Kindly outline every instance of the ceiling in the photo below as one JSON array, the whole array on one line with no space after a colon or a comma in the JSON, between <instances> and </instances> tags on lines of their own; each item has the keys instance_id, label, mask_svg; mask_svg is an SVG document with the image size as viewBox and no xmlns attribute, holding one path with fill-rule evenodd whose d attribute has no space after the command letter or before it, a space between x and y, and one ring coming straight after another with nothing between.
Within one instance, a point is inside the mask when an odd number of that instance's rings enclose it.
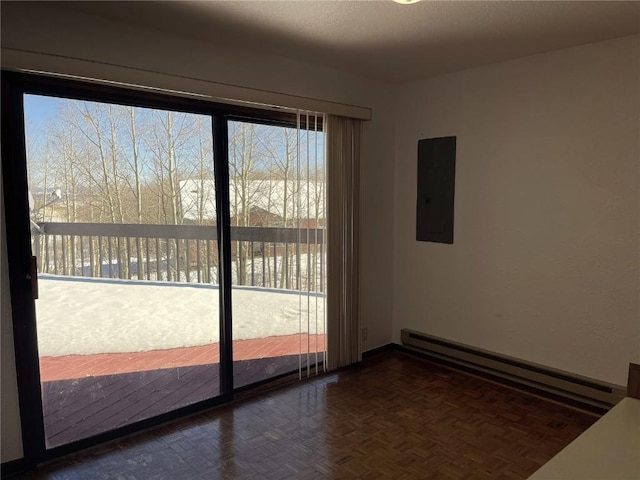
<instances>
[{"instance_id":1,"label":"ceiling","mask_svg":"<svg viewBox=\"0 0 640 480\"><path fill-rule=\"evenodd\" d=\"M640 33L640 2L594 1L423 1L410 5L400 5L388 0L353 1L279 0L237 1L65 2L62 7L221 45L231 45L335 68L387 82L409 81L556 49Z\"/></svg>"}]
</instances>

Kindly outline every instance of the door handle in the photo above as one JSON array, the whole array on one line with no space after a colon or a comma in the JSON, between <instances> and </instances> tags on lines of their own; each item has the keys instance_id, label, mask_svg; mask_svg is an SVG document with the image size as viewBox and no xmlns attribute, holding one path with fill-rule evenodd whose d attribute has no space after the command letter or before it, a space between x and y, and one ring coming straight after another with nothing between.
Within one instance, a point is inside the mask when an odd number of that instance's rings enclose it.
<instances>
[{"instance_id":1,"label":"door handle","mask_svg":"<svg viewBox=\"0 0 640 480\"><path fill-rule=\"evenodd\" d=\"M31 256L30 263L29 273L26 278L31 281L31 288L34 301L39 298L38 284L37 269L37 256Z\"/></svg>"}]
</instances>

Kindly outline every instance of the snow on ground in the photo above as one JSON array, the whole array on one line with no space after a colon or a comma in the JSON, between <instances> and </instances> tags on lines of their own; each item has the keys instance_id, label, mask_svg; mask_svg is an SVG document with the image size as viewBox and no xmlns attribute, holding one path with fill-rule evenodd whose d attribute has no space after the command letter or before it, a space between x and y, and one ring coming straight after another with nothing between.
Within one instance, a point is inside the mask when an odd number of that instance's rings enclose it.
<instances>
[{"instance_id":1,"label":"snow on ground","mask_svg":"<svg viewBox=\"0 0 640 480\"><path fill-rule=\"evenodd\" d=\"M218 303L219 290L217 285L187 284L122 280L111 280L41 275L39 279L40 298L36 302L39 352L40 356L54 356L76 354L135 352L204 345L219 341ZM307 332L307 310L309 314L310 333L324 333L323 321L324 309L323 297L309 297L310 309L306 297L292 291L245 287L234 287L232 291L233 323L233 336L235 340L294 334L300 331ZM319 314L316 330L316 308Z\"/></svg>"}]
</instances>

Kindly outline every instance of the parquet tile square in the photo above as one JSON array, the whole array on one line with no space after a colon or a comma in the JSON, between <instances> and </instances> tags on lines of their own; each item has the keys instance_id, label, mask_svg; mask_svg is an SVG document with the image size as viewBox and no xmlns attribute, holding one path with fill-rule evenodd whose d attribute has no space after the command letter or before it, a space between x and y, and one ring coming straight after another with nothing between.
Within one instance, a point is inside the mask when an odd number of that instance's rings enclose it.
<instances>
[{"instance_id":1,"label":"parquet tile square","mask_svg":"<svg viewBox=\"0 0 640 480\"><path fill-rule=\"evenodd\" d=\"M30 479L252 479L365 479L499 479L510 480L526 478L597 420L597 416L561 405L397 352L387 352L366 361L359 367L319 377L217 409L58 461L24 477Z\"/></svg>"}]
</instances>

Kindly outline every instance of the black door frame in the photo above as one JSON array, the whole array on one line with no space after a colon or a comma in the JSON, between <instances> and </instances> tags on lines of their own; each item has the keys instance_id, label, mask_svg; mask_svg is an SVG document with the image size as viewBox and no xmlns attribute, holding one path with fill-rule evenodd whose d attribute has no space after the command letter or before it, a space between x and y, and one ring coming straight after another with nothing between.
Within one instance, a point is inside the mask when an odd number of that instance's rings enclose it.
<instances>
[{"instance_id":1,"label":"black door frame","mask_svg":"<svg viewBox=\"0 0 640 480\"><path fill-rule=\"evenodd\" d=\"M246 119L265 124L295 126L295 115L284 111L274 111L226 105L189 98L46 76L2 71L2 147L1 151L9 273L14 335L14 341L24 461L25 467L30 468L46 460L120 437L186 415L233 400L233 369L231 291L231 261L228 142L228 119ZM150 418L51 449L46 449L37 342L36 315L29 272L31 253L23 97L24 93L177 111L211 116L214 142L214 165L217 213L218 254L222 268L220 274L220 392L219 396ZM6 199L12 199L9 208Z\"/></svg>"}]
</instances>

